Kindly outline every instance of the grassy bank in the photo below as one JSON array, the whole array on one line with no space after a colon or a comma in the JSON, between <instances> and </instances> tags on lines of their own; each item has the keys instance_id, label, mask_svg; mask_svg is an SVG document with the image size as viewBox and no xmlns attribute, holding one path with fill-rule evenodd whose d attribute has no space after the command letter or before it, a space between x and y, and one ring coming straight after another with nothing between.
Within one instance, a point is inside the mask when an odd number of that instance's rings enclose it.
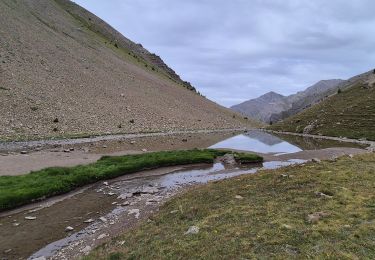
<instances>
[{"instance_id":1,"label":"grassy bank","mask_svg":"<svg viewBox=\"0 0 375 260\"><path fill-rule=\"evenodd\" d=\"M296 115L268 127L272 130L281 131L302 133L307 126L310 126L310 134L322 135L339 137L341 136L356 139L365 138L369 140L375 140L375 87L367 87L361 84L357 84L341 92L341 93L328 98L320 103L311 107Z\"/></svg>"},{"instance_id":2,"label":"grassy bank","mask_svg":"<svg viewBox=\"0 0 375 260\"><path fill-rule=\"evenodd\" d=\"M168 166L192 164L197 163L212 163L215 158L224 154L228 151L210 150L197 150L181 151L158 152L135 155L131 155L116 157L104 157L92 164L66 168L49 168L27 174L20 176L0 176L0 211L16 207L43 198L65 193L73 190L79 187L102 180L113 178L123 175L144 170ZM262 158L256 155L240 154L235 154L239 161L244 163L262 161Z\"/></svg>"},{"instance_id":3,"label":"grassy bank","mask_svg":"<svg viewBox=\"0 0 375 260\"><path fill-rule=\"evenodd\" d=\"M375 259L375 154L367 154L354 158L344 157L335 162L325 162L285 168L213 183L192 190L168 202L152 220L95 250L87 259L272 259ZM197 226L200 230L198 234L184 234L190 226Z\"/></svg>"}]
</instances>

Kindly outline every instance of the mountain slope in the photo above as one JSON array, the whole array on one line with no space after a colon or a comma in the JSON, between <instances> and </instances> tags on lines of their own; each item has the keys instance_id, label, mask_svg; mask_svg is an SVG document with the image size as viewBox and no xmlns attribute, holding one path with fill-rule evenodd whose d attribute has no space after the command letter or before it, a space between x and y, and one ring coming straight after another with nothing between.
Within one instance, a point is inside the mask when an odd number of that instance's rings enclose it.
<instances>
[{"instance_id":1,"label":"mountain slope","mask_svg":"<svg viewBox=\"0 0 375 260\"><path fill-rule=\"evenodd\" d=\"M271 115L270 120L272 122L277 122L300 112L307 108L312 106L320 102L325 98L330 95L336 92L340 84L344 82L344 80L336 79L332 79L330 80L324 80L320 81L312 86L307 88L305 91L297 92L299 93L286 97L287 101L290 105L289 109L280 113L275 114Z\"/></svg>"},{"instance_id":2,"label":"mountain slope","mask_svg":"<svg viewBox=\"0 0 375 260\"><path fill-rule=\"evenodd\" d=\"M293 115L321 101L321 100L337 91L338 87L343 81L339 79L333 79L331 80L322 80L305 90L289 96L285 97L274 92L270 92L256 99L253 99L232 107L233 110L240 112L252 118L257 119L266 123L276 122ZM266 96L271 94L275 99L267 100Z\"/></svg>"},{"instance_id":3,"label":"mountain slope","mask_svg":"<svg viewBox=\"0 0 375 260\"><path fill-rule=\"evenodd\" d=\"M375 75L373 70L350 79L340 85L341 93L336 94L329 97L320 103L292 117L286 119L270 127L272 130L314 134L332 136L341 136L351 138L366 138L370 140L375 140Z\"/></svg>"},{"instance_id":4,"label":"mountain slope","mask_svg":"<svg viewBox=\"0 0 375 260\"><path fill-rule=\"evenodd\" d=\"M278 113L285 110L289 108L289 106L284 96L281 95L274 92L269 92L257 98L247 101L237 105L231 107L232 110L239 112L250 117L251 118L259 120L268 123L272 114Z\"/></svg>"},{"instance_id":5,"label":"mountain slope","mask_svg":"<svg viewBox=\"0 0 375 260\"><path fill-rule=\"evenodd\" d=\"M133 43L97 17L68 0L0 0L0 139L12 139L23 138L32 139L46 137L77 136L91 134L120 133L196 129L231 128L240 126L259 125L248 121L239 121L232 112L198 95L190 84L185 82L156 55L150 53L140 45Z\"/></svg>"}]
</instances>

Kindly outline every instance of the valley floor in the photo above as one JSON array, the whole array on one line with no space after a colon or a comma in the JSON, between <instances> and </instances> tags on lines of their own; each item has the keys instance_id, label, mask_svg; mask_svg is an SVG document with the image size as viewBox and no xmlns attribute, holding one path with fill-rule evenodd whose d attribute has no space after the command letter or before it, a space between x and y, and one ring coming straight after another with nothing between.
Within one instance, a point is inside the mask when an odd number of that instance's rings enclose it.
<instances>
[{"instance_id":1,"label":"valley floor","mask_svg":"<svg viewBox=\"0 0 375 260\"><path fill-rule=\"evenodd\" d=\"M269 258L283 259L292 258L371 259L375 259L375 196L374 192L375 174L375 154L369 153L353 157L345 156L335 160L292 166L275 170L266 170L253 175L247 175L194 188L166 203L155 216L151 216L139 226L95 250L85 259L238 259Z\"/></svg>"}]
</instances>

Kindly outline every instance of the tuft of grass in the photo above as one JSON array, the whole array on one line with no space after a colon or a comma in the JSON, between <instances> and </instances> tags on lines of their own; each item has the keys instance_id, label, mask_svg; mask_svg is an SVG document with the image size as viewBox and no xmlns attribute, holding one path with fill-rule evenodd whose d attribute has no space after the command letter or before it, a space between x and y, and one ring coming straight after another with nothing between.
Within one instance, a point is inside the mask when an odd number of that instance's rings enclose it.
<instances>
[{"instance_id":1,"label":"tuft of grass","mask_svg":"<svg viewBox=\"0 0 375 260\"><path fill-rule=\"evenodd\" d=\"M136 155L130 155L115 157L105 156L96 162L91 164L65 168L60 167L48 168L28 174L20 176L0 176L0 211L6 210L38 200L60 194L66 193L82 186L106 179L114 178L119 176L144 170L177 165L182 165L198 163L212 163L216 157L221 156L229 152L209 149L203 150L194 149L196 150L156 152ZM253 158L259 161L260 157L256 156Z\"/></svg>"},{"instance_id":2,"label":"tuft of grass","mask_svg":"<svg viewBox=\"0 0 375 260\"><path fill-rule=\"evenodd\" d=\"M114 256L124 259L332 259L375 259L375 195L374 191L375 175L375 154L365 154L354 158L344 157L335 162L311 163L304 165L264 171L255 174L207 184L193 189L167 202L151 220L143 223L139 226L93 251L86 259L109 259ZM324 217L314 223L308 222L308 214L323 212ZM190 226L198 226L200 230L198 234L184 234ZM320 196L321 192L329 196Z\"/></svg>"}]
</instances>

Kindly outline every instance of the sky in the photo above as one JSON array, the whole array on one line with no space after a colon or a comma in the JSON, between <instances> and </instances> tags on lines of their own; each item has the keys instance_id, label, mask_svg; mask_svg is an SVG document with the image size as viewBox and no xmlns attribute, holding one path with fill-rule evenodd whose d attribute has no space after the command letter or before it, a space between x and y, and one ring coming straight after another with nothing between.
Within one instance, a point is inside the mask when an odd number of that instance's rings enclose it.
<instances>
[{"instance_id":1,"label":"sky","mask_svg":"<svg viewBox=\"0 0 375 260\"><path fill-rule=\"evenodd\" d=\"M320 80L337 78L346 79L375 68L375 1L371 0L203 0L110 0L103 1L93 0L73 0L103 19L132 41L140 43L149 51L157 54L185 80L189 81L206 97L220 104L228 107L273 91L287 95L303 90Z\"/></svg>"}]
</instances>

